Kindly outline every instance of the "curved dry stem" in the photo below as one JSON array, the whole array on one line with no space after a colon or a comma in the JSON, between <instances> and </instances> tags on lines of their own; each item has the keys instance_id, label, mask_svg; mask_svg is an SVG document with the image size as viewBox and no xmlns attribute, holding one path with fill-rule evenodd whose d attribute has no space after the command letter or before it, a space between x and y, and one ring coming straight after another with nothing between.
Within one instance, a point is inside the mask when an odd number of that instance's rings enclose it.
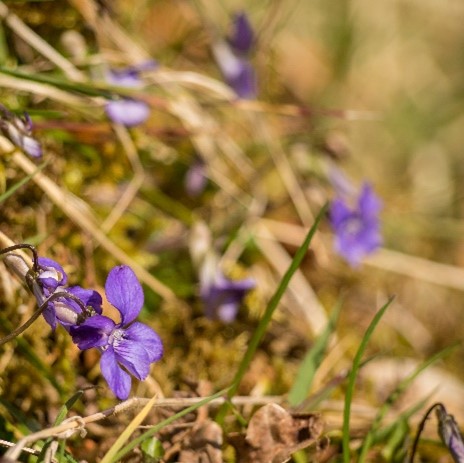
<instances>
[{"instance_id":1,"label":"curved dry stem","mask_svg":"<svg viewBox=\"0 0 464 463\"><path fill-rule=\"evenodd\" d=\"M0 347L21 334L41 315L49 303L63 297L70 299L77 303L84 313L86 312L86 308L81 300L75 296L71 294L66 291L61 291L53 294L43 302L40 306L26 322L18 328L11 333L0 340Z\"/></svg>"},{"instance_id":2,"label":"curved dry stem","mask_svg":"<svg viewBox=\"0 0 464 463\"><path fill-rule=\"evenodd\" d=\"M442 403L435 403L429 408L420 422L418 426L417 432L415 436L411 451L410 457L408 461L409 463L413 463L414 457L416 453L418 444L419 442L420 436L431 413L435 408L444 408Z\"/></svg>"},{"instance_id":3,"label":"curved dry stem","mask_svg":"<svg viewBox=\"0 0 464 463\"><path fill-rule=\"evenodd\" d=\"M36 248L32 245L25 243L21 243L23 244L16 244L0 250L0 255L4 254L20 249L27 249L31 251L33 255L33 266L32 271L37 272L39 268L38 261L38 254Z\"/></svg>"},{"instance_id":4,"label":"curved dry stem","mask_svg":"<svg viewBox=\"0 0 464 463\"><path fill-rule=\"evenodd\" d=\"M41 305L25 323L11 333L0 340L0 347L18 336L23 332L40 316L47 306L48 300Z\"/></svg>"}]
</instances>

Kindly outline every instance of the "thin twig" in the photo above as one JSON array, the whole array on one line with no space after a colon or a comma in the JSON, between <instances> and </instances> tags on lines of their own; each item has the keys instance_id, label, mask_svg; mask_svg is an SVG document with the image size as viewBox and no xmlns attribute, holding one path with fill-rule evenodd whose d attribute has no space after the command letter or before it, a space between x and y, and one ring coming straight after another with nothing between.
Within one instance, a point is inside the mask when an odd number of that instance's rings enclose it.
<instances>
[{"instance_id":1,"label":"thin twig","mask_svg":"<svg viewBox=\"0 0 464 463\"><path fill-rule=\"evenodd\" d=\"M26 447L22 447L22 452L26 453L31 455L38 456L40 455L41 451L32 449L33 448ZM13 448L17 444L1 439L0 440L0 447L9 448ZM54 457L52 460L53 463L57 463L57 461Z\"/></svg>"},{"instance_id":2,"label":"thin twig","mask_svg":"<svg viewBox=\"0 0 464 463\"><path fill-rule=\"evenodd\" d=\"M151 399L139 398L131 398L115 406L103 411L84 417L78 417L72 418L57 426L39 431L24 437L12 448L7 451L5 457L13 459L17 459L25 446L33 442L51 437L59 438L64 436L67 438L71 436L70 432L77 432L85 428L85 426L91 423L132 410L144 407ZM184 408L198 403L205 399L205 397L196 397L192 398L176 398L158 399L153 408ZM268 396L262 397L238 396L231 399L232 403L237 406L246 405L258 405L270 403L282 403L284 397L280 396ZM206 406L216 406L225 403L226 399L221 397L210 401Z\"/></svg>"},{"instance_id":3,"label":"thin twig","mask_svg":"<svg viewBox=\"0 0 464 463\"><path fill-rule=\"evenodd\" d=\"M40 306L26 322L18 328L8 335L0 339L0 346L20 335L22 333L40 316L50 303L60 298L65 298L70 299L80 306L81 310L85 313L86 309L82 302L79 298L72 294L66 291L60 291L54 293L42 302Z\"/></svg>"},{"instance_id":4,"label":"thin twig","mask_svg":"<svg viewBox=\"0 0 464 463\"><path fill-rule=\"evenodd\" d=\"M436 403L429 407L429 408L423 417L418 426L418 427L413 443L411 450L410 456L408 461L409 463L413 463L414 457L415 456L420 437L421 434L430 415L433 410L438 407L442 407L444 406L440 403Z\"/></svg>"}]
</instances>

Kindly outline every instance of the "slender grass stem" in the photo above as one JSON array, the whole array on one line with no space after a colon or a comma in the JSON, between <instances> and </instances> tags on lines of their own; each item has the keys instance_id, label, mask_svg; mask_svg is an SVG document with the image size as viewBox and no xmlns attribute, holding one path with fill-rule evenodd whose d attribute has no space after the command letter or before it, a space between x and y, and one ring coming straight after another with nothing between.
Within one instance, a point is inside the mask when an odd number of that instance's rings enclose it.
<instances>
[{"instance_id":1,"label":"slender grass stem","mask_svg":"<svg viewBox=\"0 0 464 463\"><path fill-rule=\"evenodd\" d=\"M232 398L236 393L242 380L252 361L261 340L265 333L272 318L272 316L288 286L292 277L300 265L307 251L320 222L326 213L328 206L326 203L322 208L317 216L304 241L297 251L288 269L284 275L277 289L268 304L264 314L251 338L246 352L239 366L228 393L228 397ZM223 421L230 404L226 403L219 412L217 418L219 422Z\"/></svg>"},{"instance_id":2,"label":"slender grass stem","mask_svg":"<svg viewBox=\"0 0 464 463\"><path fill-rule=\"evenodd\" d=\"M345 403L343 419L342 437L343 457L343 463L350 463L350 450L349 446L350 440L350 422L351 404L353 399L356 377L361 365L362 358L368 343L376 327L394 298L390 298L386 304L376 313L363 338L353 361L353 365L348 378L348 384L345 399Z\"/></svg>"}]
</instances>

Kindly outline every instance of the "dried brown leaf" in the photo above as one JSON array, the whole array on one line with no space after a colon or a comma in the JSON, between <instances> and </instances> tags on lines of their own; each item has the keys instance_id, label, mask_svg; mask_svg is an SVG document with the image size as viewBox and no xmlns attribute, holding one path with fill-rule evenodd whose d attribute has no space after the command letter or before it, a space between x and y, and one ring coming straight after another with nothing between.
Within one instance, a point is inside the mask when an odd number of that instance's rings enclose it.
<instances>
[{"instance_id":1,"label":"dried brown leaf","mask_svg":"<svg viewBox=\"0 0 464 463\"><path fill-rule=\"evenodd\" d=\"M250 420L246 435L240 435L230 436L231 443L236 448L238 461L245 463L282 463L288 461L294 452L316 443L322 433L323 425L321 418L317 415L308 414L294 416L277 404L267 404L259 409Z\"/></svg>"},{"instance_id":2,"label":"dried brown leaf","mask_svg":"<svg viewBox=\"0 0 464 463\"><path fill-rule=\"evenodd\" d=\"M218 424L210 420L206 420L196 425L195 425L190 434L186 439L183 445L183 448L179 455L179 463L222 463L222 453L221 449L223 441L222 430Z\"/></svg>"}]
</instances>

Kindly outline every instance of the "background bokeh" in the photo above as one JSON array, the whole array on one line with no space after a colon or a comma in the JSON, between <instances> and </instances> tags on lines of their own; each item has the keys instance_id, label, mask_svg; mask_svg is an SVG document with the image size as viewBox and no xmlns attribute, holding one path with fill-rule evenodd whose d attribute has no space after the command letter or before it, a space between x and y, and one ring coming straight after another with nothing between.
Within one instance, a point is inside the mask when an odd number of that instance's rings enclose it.
<instances>
[{"instance_id":1,"label":"background bokeh","mask_svg":"<svg viewBox=\"0 0 464 463\"><path fill-rule=\"evenodd\" d=\"M290 293L284 299L241 387L241 395L287 393L299 365L340 296L344 301L335 339L315 378L314 392L348 367L374 312L393 294L394 301L369 344L370 355L378 355L360 372L358 405L377 408L396 381L423 360L456 342L459 347L417 379L400 405L409 406L435 389L435 399L444 401L458 420L464 421L462 337L464 333L463 160L464 46L464 6L461 1L397 0L373 3L366 0L286 1L132 1L96 2L73 0L65 2L6 2L11 11L87 76L87 84L102 89L103 69L135 64L151 56L161 68L149 76L142 93L153 109L148 123L121 135L105 118L102 95L71 98L73 91L58 85L46 95L22 84L37 75L66 77L4 23L1 37L0 102L10 109L29 111L45 150L43 172L54 184L78 198L72 207L90 214L110 241L174 292L182 304L160 297L145 280L146 302L142 318L158 331L165 342L166 358L152 369L153 375L136 389L141 396L160 391L168 397L189 382L207 380L215 391L229 384L263 310L320 207L335 195L327 174L337 167L358 187L368 180L382 199L383 248L353 269L333 252L329 221L323 223ZM35 416L37 423L48 423L60 400L78 386L99 382L98 353L79 353L62 331L51 332L42 320L25 333L24 340L0 350L0 407ZM0 230L16 242L30 242L65 266L74 283L101 289L108 271L121 260L42 186L30 182L0 205ZM228 326L205 318L198 290L198 274L188 249L203 242L220 256L229 277L253 276L259 284L247 297L236 321ZM230 32L232 13L244 10L258 35L251 60L258 77L258 99L235 101L214 61L210 46ZM6 331L19 324L34 306L3 269L1 323ZM197 198L187 195L184 184L189 167L200 159L210 182ZM4 192L25 174L5 156L0 162L0 186ZM340 426L341 416L336 407L344 395L341 388L321 408L333 430ZM129 187L135 193L112 224L106 222ZM97 4L128 36L108 24L100 29ZM110 395L89 399L89 406L111 403ZM13 87L4 68L22 71ZM211 237L193 233L199 223L207 224ZM70 94L68 101L56 89ZM45 399L48 409L38 407Z\"/></svg>"}]
</instances>

